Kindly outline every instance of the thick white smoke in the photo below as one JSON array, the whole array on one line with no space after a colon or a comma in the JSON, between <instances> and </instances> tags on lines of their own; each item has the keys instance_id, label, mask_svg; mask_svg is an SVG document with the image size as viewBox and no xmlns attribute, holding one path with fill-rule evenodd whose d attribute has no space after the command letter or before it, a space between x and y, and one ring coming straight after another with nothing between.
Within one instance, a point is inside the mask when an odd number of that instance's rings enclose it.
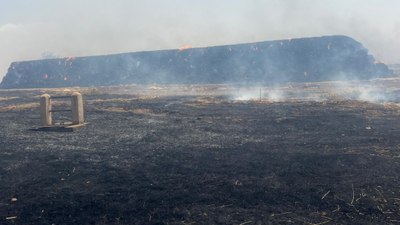
<instances>
[{"instance_id":1,"label":"thick white smoke","mask_svg":"<svg viewBox=\"0 0 400 225\"><path fill-rule=\"evenodd\" d=\"M121 52L178 48L183 45L189 44L195 47L281 39L339 34L348 35L363 43L378 59L387 63L400 62L400 19L397 12L400 7L400 1L395 0L375 1L348 0L330 1L308 0L256 0L244 1L240 0L200 1L174 0L170 1L148 0L121 0L117 1L95 0L81 1L77 0L63 1L41 0L37 1L5 1L0 4L0 78L4 76L11 62L32 59L40 59L45 52L62 57L105 54Z\"/></svg>"}]
</instances>

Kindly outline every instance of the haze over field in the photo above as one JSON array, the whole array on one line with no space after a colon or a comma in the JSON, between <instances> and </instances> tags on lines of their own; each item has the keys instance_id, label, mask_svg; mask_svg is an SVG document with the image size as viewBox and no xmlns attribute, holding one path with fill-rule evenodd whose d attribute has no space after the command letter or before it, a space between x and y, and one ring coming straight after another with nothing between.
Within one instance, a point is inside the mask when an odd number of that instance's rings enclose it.
<instances>
[{"instance_id":1,"label":"haze over field","mask_svg":"<svg viewBox=\"0 0 400 225\"><path fill-rule=\"evenodd\" d=\"M7 1L0 1L0 79L6 74L9 64L13 61L58 57L93 55L148 50L179 48L186 45L196 47L280 39L338 34L348 35L363 43L377 59L386 63L400 63L400 19L397 15L400 7L400 1L394 0L332 0L328 1L308 0L226 0L213 1L175 0L166 1L146 0L121 0L117 1L91 0L80 1L76 0L63 1L39 0L33 1L23 0Z\"/></svg>"}]
</instances>

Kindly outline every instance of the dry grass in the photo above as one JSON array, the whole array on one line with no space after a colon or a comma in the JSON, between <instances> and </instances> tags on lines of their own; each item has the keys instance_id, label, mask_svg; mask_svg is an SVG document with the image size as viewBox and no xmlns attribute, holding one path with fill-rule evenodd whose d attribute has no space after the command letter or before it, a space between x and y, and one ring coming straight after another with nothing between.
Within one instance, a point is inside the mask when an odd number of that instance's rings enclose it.
<instances>
[{"instance_id":1,"label":"dry grass","mask_svg":"<svg viewBox=\"0 0 400 225\"><path fill-rule=\"evenodd\" d=\"M18 97L0 97L0 101L7 101L15 99L18 99Z\"/></svg>"},{"instance_id":2,"label":"dry grass","mask_svg":"<svg viewBox=\"0 0 400 225\"><path fill-rule=\"evenodd\" d=\"M222 100L216 98L210 97L199 97L192 101L185 105L187 105L197 107L205 106L209 105L218 104L222 103Z\"/></svg>"},{"instance_id":3,"label":"dry grass","mask_svg":"<svg viewBox=\"0 0 400 225\"><path fill-rule=\"evenodd\" d=\"M151 109L147 109L143 108L145 109L134 109L131 111L135 114L148 115L156 115Z\"/></svg>"},{"instance_id":4,"label":"dry grass","mask_svg":"<svg viewBox=\"0 0 400 225\"><path fill-rule=\"evenodd\" d=\"M390 103L384 103L383 105L385 109L399 110L400 108L400 104L398 103L392 103L388 102Z\"/></svg>"},{"instance_id":5,"label":"dry grass","mask_svg":"<svg viewBox=\"0 0 400 225\"><path fill-rule=\"evenodd\" d=\"M85 103L91 104L95 103L112 102L126 102L134 100L137 100L137 98L114 98L110 99L97 99L89 100L85 100Z\"/></svg>"},{"instance_id":6,"label":"dry grass","mask_svg":"<svg viewBox=\"0 0 400 225\"><path fill-rule=\"evenodd\" d=\"M23 103L21 104L9 105L0 107L0 111L18 111L32 109L37 108L39 107L39 103Z\"/></svg>"},{"instance_id":7,"label":"dry grass","mask_svg":"<svg viewBox=\"0 0 400 225\"><path fill-rule=\"evenodd\" d=\"M96 108L97 110L109 112L119 112L117 113L124 112L129 112L129 110L127 110L121 107L103 107L101 108Z\"/></svg>"},{"instance_id":8,"label":"dry grass","mask_svg":"<svg viewBox=\"0 0 400 225\"><path fill-rule=\"evenodd\" d=\"M85 100L85 104L103 103L112 102L120 103L122 102L126 102L138 100L148 100L157 99L161 97L162 96L156 95L140 95L138 96L137 96L129 98L117 98L103 99L99 99Z\"/></svg>"},{"instance_id":9,"label":"dry grass","mask_svg":"<svg viewBox=\"0 0 400 225\"><path fill-rule=\"evenodd\" d=\"M157 116L164 116L167 114L161 113L157 113L150 109L143 108L133 109L128 109L121 107L103 107L99 108L96 108L96 109L101 111L112 112L122 113L129 112L138 115Z\"/></svg>"}]
</instances>

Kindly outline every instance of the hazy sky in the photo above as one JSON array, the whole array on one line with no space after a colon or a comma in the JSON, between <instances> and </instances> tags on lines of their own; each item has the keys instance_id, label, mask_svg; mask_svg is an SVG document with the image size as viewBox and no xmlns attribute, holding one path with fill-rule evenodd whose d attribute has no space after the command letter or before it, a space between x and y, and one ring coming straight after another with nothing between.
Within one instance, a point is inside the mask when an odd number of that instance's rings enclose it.
<instances>
[{"instance_id":1,"label":"hazy sky","mask_svg":"<svg viewBox=\"0 0 400 225\"><path fill-rule=\"evenodd\" d=\"M0 0L0 79L6 74L9 64L13 61L40 59L48 52L59 57L93 55L123 52L178 48L184 45L190 45L195 47L281 39L339 34L348 35L363 43L377 59L386 63L400 63L400 0Z\"/></svg>"}]
</instances>

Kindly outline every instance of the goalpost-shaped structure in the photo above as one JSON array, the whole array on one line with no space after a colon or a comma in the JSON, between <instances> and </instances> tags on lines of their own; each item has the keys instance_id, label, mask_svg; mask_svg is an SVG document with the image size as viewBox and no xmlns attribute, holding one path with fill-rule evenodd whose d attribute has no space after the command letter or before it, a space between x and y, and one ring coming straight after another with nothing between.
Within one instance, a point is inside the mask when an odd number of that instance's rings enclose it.
<instances>
[{"instance_id":1,"label":"goalpost-shaped structure","mask_svg":"<svg viewBox=\"0 0 400 225\"><path fill-rule=\"evenodd\" d=\"M84 118L83 101L82 96L79 92L75 92L71 95L61 96L51 96L48 94L43 94L40 98L40 113L41 123L42 127L50 127L54 126L52 118L52 113L57 112L72 112L72 121L64 125L71 126L75 126L84 125ZM71 103L71 109L52 109L52 99L70 99Z\"/></svg>"}]
</instances>

